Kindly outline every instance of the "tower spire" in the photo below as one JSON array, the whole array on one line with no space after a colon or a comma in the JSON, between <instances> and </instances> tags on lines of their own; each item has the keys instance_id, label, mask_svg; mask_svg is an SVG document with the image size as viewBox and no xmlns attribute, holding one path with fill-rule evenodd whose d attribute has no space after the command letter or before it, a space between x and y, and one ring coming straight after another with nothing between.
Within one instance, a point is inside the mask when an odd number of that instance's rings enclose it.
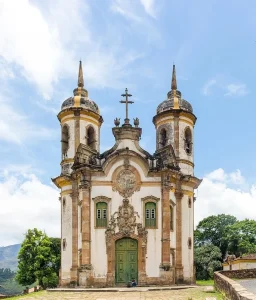
<instances>
[{"instance_id":1,"label":"tower spire","mask_svg":"<svg viewBox=\"0 0 256 300\"><path fill-rule=\"evenodd\" d=\"M171 86L171 90L177 90L177 85L176 76L176 72L175 65L173 64L172 79Z\"/></svg>"},{"instance_id":2,"label":"tower spire","mask_svg":"<svg viewBox=\"0 0 256 300\"><path fill-rule=\"evenodd\" d=\"M78 80L78 87L79 87L83 88L84 86L83 72L82 67L82 62L80 59L79 65Z\"/></svg>"}]
</instances>

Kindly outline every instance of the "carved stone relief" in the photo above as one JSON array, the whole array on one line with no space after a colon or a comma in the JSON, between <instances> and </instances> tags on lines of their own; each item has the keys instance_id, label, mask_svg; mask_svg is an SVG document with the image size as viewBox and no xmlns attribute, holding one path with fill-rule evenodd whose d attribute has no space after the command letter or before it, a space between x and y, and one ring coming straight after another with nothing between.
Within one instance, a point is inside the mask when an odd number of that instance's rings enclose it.
<instances>
[{"instance_id":1,"label":"carved stone relief","mask_svg":"<svg viewBox=\"0 0 256 300\"><path fill-rule=\"evenodd\" d=\"M134 192L140 190L140 177L137 170L134 167L130 166L128 158L124 158L124 166L116 172L113 176L113 188L112 186L113 191L118 191L120 195L124 197L125 198L131 197Z\"/></svg>"},{"instance_id":2,"label":"carved stone relief","mask_svg":"<svg viewBox=\"0 0 256 300\"><path fill-rule=\"evenodd\" d=\"M65 174L63 175L71 173L71 169L72 163L65 163L67 164L63 164L61 167L61 174Z\"/></svg>"},{"instance_id":3,"label":"carved stone relief","mask_svg":"<svg viewBox=\"0 0 256 300\"><path fill-rule=\"evenodd\" d=\"M130 204L128 199L124 199L123 204L119 206L118 211L114 213L111 217L110 221L105 233L106 237L106 241L107 245L112 242L111 241L111 240L115 234L120 234L123 236L128 236L132 234L135 234L135 230L137 229L137 235L142 238L143 243L146 245L147 241L147 235L148 233L142 225L141 223L137 223L136 221L136 217L140 218L138 214L134 209L134 207ZM118 230L116 233L116 228L118 228Z\"/></svg>"}]
</instances>

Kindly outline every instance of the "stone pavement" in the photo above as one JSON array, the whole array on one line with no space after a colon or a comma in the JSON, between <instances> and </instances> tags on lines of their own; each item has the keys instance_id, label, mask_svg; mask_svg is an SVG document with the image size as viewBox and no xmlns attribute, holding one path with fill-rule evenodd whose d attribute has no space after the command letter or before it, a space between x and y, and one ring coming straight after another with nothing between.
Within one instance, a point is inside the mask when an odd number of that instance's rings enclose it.
<instances>
[{"instance_id":1,"label":"stone pavement","mask_svg":"<svg viewBox=\"0 0 256 300\"><path fill-rule=\"evenodd\" d=\"M236 281L250 292L256 294L256 279L245 279L241 280L236 280Z\"/></svg>"},{"instance_id":2,"label":"stone pavement","mask_svg":"<svg viewBox=\"0 0 256 300\"><path fill-rule=\"evenodd\" d=\"M178 290L166 290L156 291L158 290L150 291L135 291L131 292L126 291L98 292L89 292L91 291L81 292L78 291L74 292L53 292L45 291L37 293L33 293L21 298L23 300L31 300L35 299L40 300L73 300L77 299L100 300L159 300L186 300L190 299L197 300L204 300L209 296L209 292L208 294L204 292L204 287L197 287L193 288ZM210 297L215 297L217 300L222 299L219 294L212 293Z\"/></svg>"}]
</instances>

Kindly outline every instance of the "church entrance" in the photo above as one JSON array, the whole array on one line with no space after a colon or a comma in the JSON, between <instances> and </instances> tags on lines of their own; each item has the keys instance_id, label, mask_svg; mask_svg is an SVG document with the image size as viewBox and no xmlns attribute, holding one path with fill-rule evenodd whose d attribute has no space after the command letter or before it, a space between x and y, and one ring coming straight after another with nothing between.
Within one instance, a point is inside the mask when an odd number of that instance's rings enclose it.
<instances>
[{"instance_id":1,"label":"church entrance","mask_svg":"<svg viewBox=\"0 0 256 300\"><path fill-rule=\"evenodd\" d=\"M123 238L121 239L116 241L115 254L116 261L115 274L116 284L126 284L133 279L135 279L137 283L138 281L138 241L130 238Z\"/></svg>"}]
</instances>

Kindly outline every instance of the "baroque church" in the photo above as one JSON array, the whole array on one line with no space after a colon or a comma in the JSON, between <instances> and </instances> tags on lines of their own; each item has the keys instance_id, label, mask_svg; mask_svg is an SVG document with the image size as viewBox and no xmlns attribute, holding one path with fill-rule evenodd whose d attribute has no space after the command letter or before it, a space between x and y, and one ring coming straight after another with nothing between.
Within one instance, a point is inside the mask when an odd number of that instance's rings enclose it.
<instances>
[{"instance_id":1,"label":"baroque church","mask_svg":"<svg viewBox=\"0 0 256 300\"><path fill-rule=\"evenodd\" d=\"M92 100L84 86L82 63L80 62L78 76L78 86L73 90L74 95L63 102L58 117L61 127L61 141L62 147L61 174L52 180L60 190L61 214L61 268L59 274L60 286L107 287L127 285L134 278L139 285L169 285L177 283L193 283L195 279L194 274L194 254L193 243L194 221L194 189L197 189L201 181L194 176L194 127L196 120L191 104L182 98L181 92L177 89L176 72L173 65L171 89L167 94L167 99L160 103L153 118L155 140L156 140L155 152L152 154L141 148L139 143L142 133L137 117L131 125L128 113L129 105L133 102L126 88L122 102L126 107L126 117L123 124L116 117L112 130L115 140L114 147L100 154L100 131L103 120L98 105Z\"/></svg>"}]
</instances>

